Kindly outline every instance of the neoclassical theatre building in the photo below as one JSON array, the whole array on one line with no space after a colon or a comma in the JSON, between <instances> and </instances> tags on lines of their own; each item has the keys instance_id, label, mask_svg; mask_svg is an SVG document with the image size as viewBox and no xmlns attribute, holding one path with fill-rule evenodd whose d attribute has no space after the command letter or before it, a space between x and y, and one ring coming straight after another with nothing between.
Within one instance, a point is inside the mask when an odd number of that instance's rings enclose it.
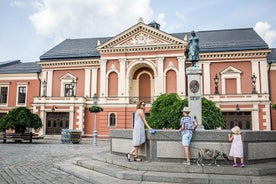
<instances>
[{"instance_id":1,"label":"neoclassical theatre building","mask_svg":"<svg viewBox=\"0 0 276 184\"><path fill-rule=\"evenodd\" d=\"M188 90L186 68L191 65L186 54L190 32L176 33L172 34L162 31L159 24L154 21L148 24L139 19L138 23L114 37L105 37L77 39L67 39L43 54L37 62L23 63L19 61L9 61L0 63L0 118L16 106L27 106L41 117L44 127L39 131L39 135L60 135L62 129L73 129L82 131L82 136L93 136L93 132L96 127L99 137L108 137L110 129L131 129L133 125L133 116L136 109L136 100L141 99L146 102L146 110L149 114L153 102L160 94L169 93L176 93L182 98L188 98ZM276 87L272 85L276 75L276 52L268 46L258 34L251 28L203 31L195 31L199 38L200 50L200 60L197 64L202 69L201 94L208 99L213 100L221 110L225 123L225 128L229 129L238 124L242 129L253 130L276 130L276 114L272 107L276 102ZM88 108L95 104L103 107L104 111L97 114L95 119L94 113L89 112Z\"/></svg>"}]
</instances>

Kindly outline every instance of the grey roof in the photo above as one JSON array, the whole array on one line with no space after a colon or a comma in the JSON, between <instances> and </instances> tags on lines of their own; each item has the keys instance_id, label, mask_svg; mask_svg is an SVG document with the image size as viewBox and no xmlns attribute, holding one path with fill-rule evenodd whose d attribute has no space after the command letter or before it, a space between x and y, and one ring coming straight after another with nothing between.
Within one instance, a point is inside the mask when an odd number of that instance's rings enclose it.
<instances>
[{"instance_id":1,"label":"grey roof","mask_svg":"<svg viewBox=\"0 0 276 184\"><path fill-rule=\"evenodd\" d=\"M15 61L10 61L0 62L0 74L4 74L23 73L40 73L41 71L41 66L34 62L31 62L23 63L19 60L13 60Z\"/></svg>"},{"instance_id":2,"label":"grey roof","mask_svg":"<svg viewBox=\"0 0 276 184\"><path fill-rule=\"evenodd\" d=\"M259 35L251 28L245 28L243 29L232 29L224 30L202 31L196 32L196 34L199 38L200 50L202 52L210 52L233 51L247 50L258 49L268 49L269 47ZM90 57L100 57L99 53L96 49L98 39L102 43L107 41L113 37L106 37L104 38L97 38L75 39L67 39L41 56L40 55L40 60L57 59L83 58ZM186 34L190 38L190 32L186 32L182 33L175 33L170 35L178 38L183 39Z\"/></svg>"},{"instance_id":3,"label":"grey roof","mask_svg":"<svg viewBox=\"0 0 276 184\"><path fill-rule=\"evenodd\" d=\"M246 28L242 29L236 29L220 30L206 31L202 31L196 32L196 36L199 37L200 51L203 52L212 52L233 51L247 50L258 49L266 49L270 48L268 46L262 38L255 32L253 28ZM190 37L190 33L189 32L187 33L180 33L172 34L172 35L181 39L183 39L185 35L189 35L187 36Z\"/></svg>"},{"instance_id":4,"label":"grey roof","mask_svg":"<svg viewBox=\"0 0 276 184\"><path fill-rule=\"evenodd\" d=\"M41 56L40 55L40 60L55 59L74 58L98 57L100 57L99 53L96 49L98 41L99 40L101 44L107 41L112 38L110 37L107 37L103 38L94 38L74 39L67 39L62 42Z\"/></svg>"},{"instance_id":5,"label":"grey roof","mask_svg":"<svg viewBox=\"0 0 276 184\"><path fill-rule=\"evenodd\" d=\"M276 48L273 48L271 52L269 53L268 58L268 63L276 63Z\"/></svg>"}]
</instances>

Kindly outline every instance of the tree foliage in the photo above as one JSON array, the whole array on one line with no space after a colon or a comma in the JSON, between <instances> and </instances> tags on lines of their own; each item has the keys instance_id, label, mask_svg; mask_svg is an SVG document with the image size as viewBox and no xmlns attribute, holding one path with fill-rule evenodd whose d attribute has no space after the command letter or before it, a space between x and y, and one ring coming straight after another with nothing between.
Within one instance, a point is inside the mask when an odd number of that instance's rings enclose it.
<instances>
[{"instance_id":1,"label":"tree foliage","mask_svg":"<svg viewBox=\"0 0 276 184\"><path fill-rule=\"evenodd\" d=\"M272 107L272 109L276 110L276 104L273 104Z\"/></svg>"},{"instance_id":2,"label":"tree foliage","mask_svg":"<svg viewBox=\"0 0 276 184\"><path fill-rule=\"evenodd\" d=\"M184 101L176 94L162 94L153 102L152 107L150 112L150 116L148 120L151 126L157 129L170 128L174 129L178 127L179 127L180 120L182 116L182 108L188 104L188 103Z\"/></svg>"},{"instance_id":3,"label":"tree foliage","mask_svg":"<svg viewBox=\"0 0 276 184\"><path fill-rule=\"evenodd\" d=\"M214 102L203 97L202 100L202 123L205 129L213 129L220 128L218 127L224 128L225 126L221 111L220 110L215 104Z\"/></svg>"},{"instance_id":4,"label":"tree foliage","mask_svg":"<svg viewBox=\"0 0 276 184\"><path fill-rule=\"evenodd\" d=\"M17 107L13 109L7 114L2 118L0 120L0 130L3 131L8 130L6 129L11 129L15 130L15 133L24 133L27 127L28 128L32 128L37 129L42 127L42 123L40 117L36 114L32 113L27 107Z\"/></svg>"},{"instance_id":5,"label":"tree foliage","mask_svg":"<svg viewBox=\"0 0 276 184\"><path fill-rule=\"evenodd\" d=\"M172 129L178 129L180 124L180 120L183 115L182 111L183 107L188 106L188 99L182 99L176 94L162 94L153 102L148 121L151 126L157 129L161 129L165 128ZM220 127L225 127L224 123L220 109L216 107L215 103L203 97L202 100L202 123L205 129L214 129Z\"/></svg>"}]
</instances>

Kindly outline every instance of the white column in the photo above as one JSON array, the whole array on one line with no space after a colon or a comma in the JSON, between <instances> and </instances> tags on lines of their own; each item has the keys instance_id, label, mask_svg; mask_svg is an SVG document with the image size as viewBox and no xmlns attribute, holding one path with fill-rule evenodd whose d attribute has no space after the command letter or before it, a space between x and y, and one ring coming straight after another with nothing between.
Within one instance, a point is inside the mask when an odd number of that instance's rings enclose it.
<instances>
[{"instance_id":1,"label":"white column","mask_svg":"<svg viewBox=\"0 0 276 184\"><path fill-rule=\"evenodd\" d=\"M186 94L186 90L185 85L186 87L185 72L185 63L186 57L184 56L180 56L182 57L177 57L178 61L178 68L177 85L177 93L182 96L182 95Z\"/></svg>"},{"instance_id":2,"label":"white column","mask_svg":"<svg viewBox=\"0 0 276 184\"><path fill-rule=\"evenodd\" d=\"M106 88L107 90L106 83L106 66L107 60L105 59L101 59L100 62L100 68L101 66L100 71L100 94L97 96L102 97L108 96L107 95L107 93ZM100 98L98 99L102 102L104 102L107 100L104 98Z\"/></svg>"},{"instance_id":3,"label":"white column","mask_svg":"<svg viewBox=\"0 0 276 184\"><path fill-rule=\"evenodd\" d=\"M98 77L97 72L98 68L92 68L92 81L91 90L92 94L91 92L90 97L93 97L94 94L97 93L97 85ZM99 96L100 96L100 94L96 94Z\"/></svg>"},{"instance_id":4,"label":"white column","mask_svg":"<svg viewBox=\"0 0 276 184\"><path fill-rule=\"evenodd\" d=\"M69 129L73 129L74 119L74 108L75 106L74 105L70 105L69 110L70 111L69 116Z\"/></svg>"},{"instance_id":5,"label":"white column","mask_svg":"<svg viewBox=\"0 0 276 184\"><path fill-rule=\"evenodd\" d=\"M46 119L46 115L47 113L45 111L45 105L44 104L40 106L40 114L39 114L42 121L43 125L41 129L39 129L39 136L45 135L46 133L46 129L47 125L46 122L47 124Z\"/></svg>"},{"instance_id":6,"label":"white column","mask_svg":"<svg viewBox=\"0 0 276 184\"><path fill-rule=\"evenodd\" d=\"M259 94L260 92L260 84L259 80L260 82L259 67L259 61L257 60L251 60L252 66L252 73L251 77L255 72L255 76L257 77L256 82L256 90ZM253 87L252 85L252 81L251 84L252 88Z\"/></svg>"},{"instance_id":7,"label":"white column","mask_svg":"<svg viewBox=\"0 0 276 184\"><path fill-rule=\"evenodd\" d=\"M91 69L89 68L85 68L85 74L84 89L85 87L84 96L86 97L90 97L90 91L91 77Z\"/></svg>"},{"instance_id":8,"label":"white column","mask_svg":"<svg viewBox=\"0 0 276 184\"><path fill-rule=\"evenodd\" d=\"M48 94L46 93L47 91L47 87L45 90L45 94L44 92L44 88L42 84L42 82L45 82L43 81L47 82L46 77L47 79L46 75L47 77L47 71L43 71L41 75L41 82L40 87L41 85L40 92L41 96L44 95Z\"/></svg>"},{"instance_id":9,"label":"white column","mask_svg":"<svg viewBox=\"0 0 276 184\"><path fill-rule=\"evenodd\" d=\"M52 96L52 92L53 78L53 72L54 71L50 70L47 72L48 77L47 75L47 96L50 97Z\"/></svg>"},{"instance_id":10,"label":"white column","mask_svg":"<svg viewBox=\"0 0 276 184\"><path fill-rule=\"evenodd\" d=\"M253 104L252 119L252 128L253 132L255 129L255 131L259 130L259 120L258 122L259 118L259 108L258 104Z\"/></svg>"},{"instance_id":11,"label":"white column","mask_svg":"<svg viewBox=\"0 0 276 184\"><path fill-rule=\"evenodd\" d=\"M210 94L211 94L211 88L210 90L211 82L211 78L212 78L214 77L209 75L211 75L210 72L210 62L205 62L204 61L203 66L204 80L202 86L202 88L204 84L203 95ZM219 77L219 74L218 75Z\"/></svg>"},{"instance_id":12,"label":"white column","mask_svg":"<svg viewBox=\"0 0 276 184\"><path fill-rule=\"evenodd\" d=\"M154 96L159 96L160 94L165 92L164 85L165 80L164 82L163 71L164 73L163 65L164 57L158 57L157 59L156 57L157 63L157 73L155 87L155 91L154 89L155 93Z\"/></svg>"},{"instance_id":13,"label":"white column","mask_svg":"<svg viewBox=\"0 0 276 184\"><path fill-rule=\"evenodd\" d=\"M120 60L119 58L120 66L120 73L118 81L118 96L126 96L126 85L125 81L126 69L126 60L125 58L121 58ZM125 100L125 98L120 98L120 100Z\"/></svg>"},{"instance_id":14,"label":"white column","mask_svg":"<svg viewBox=\"0 0 276 184\"><path fill-rule=\"evenodd\" d=\"M84 106L79 106L77 119L79 120L77 122L78 128L76 129L82 131L82 135L84 133L83 130L83 128L84 124L83 126L84 118L84 110L85 110Z\"/></svg>"},{"instance_id":15,"label":"white column","mask_svg":"<svg viewBox=\"0 0 276 184\"><path fill-rule=\"evenodd\" d=\"M260 63L260 75L261 87L261 91L257 91L257 92L264 93L269 93L268 88L268 81L267 83L268 79L267 65L267 61L265 60L261 60Z\"/></svg>"},{"instance_id":16,"label":"white column","mask_svg":"<svg viewBox=\"0 0 276 184\"><path fill-rule=\"evenodd\" d=\"M264 130L271 130L272 126L271 128L271 124L270 121L271 123L270 112L270 104L266 104L265 107L265 117L266 123L265 121L264 126L267 128Z\"/></svg>"}]
</instances>

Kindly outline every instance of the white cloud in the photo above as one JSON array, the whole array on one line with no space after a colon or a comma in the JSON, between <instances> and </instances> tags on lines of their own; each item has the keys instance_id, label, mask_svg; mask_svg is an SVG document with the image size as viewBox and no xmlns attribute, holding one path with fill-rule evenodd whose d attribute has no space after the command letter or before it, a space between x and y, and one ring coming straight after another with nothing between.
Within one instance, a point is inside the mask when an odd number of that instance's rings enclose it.
<instances>
[{"instance_id":1,"label":"white cloud","mask_svg":"<svg viewBox=\"0 0 276 184\"><path fill-rule=\"evenodd\" d=\"M24 2L20 0L15 0L11 2L10 1L10 6L15 7L22 7L24 4Z\"/></svg>"},{"instance_id":2,"label":"white cloud","mask_svg":"<svg viewBox=\"0 0 276 184\"><path fill-rule=\"evenodd\" d=\"M175 14L175 16L181 20L181 21L185 21L186 20L186 16L178 11L176 11Z\"/></svg>"},{"instance_id":3,"label":"white cloud","mask_svg":"<svg viewBox=\"0 0 276 184\"><path fill-rule=\"evenodd\" d=\"M43 3L35 3L34 5L38 12L29 17L38 34L49 36L53 37L57 39L91 37L110 36L114 36L132 25L136 24L139 18L143 17L145 23L149 23L152 19L153 15L153 11L150 6L150 0L74 0L43 0Z\"/></svg>"},{"instance_id":4,"label":"white cloud","mask_svg":"<svg viewBox=\"0 0 276 184\"><path fill-rule=\"evenodd\" d=\"M275 30L271 30L271 27L269 23L265 22L257 22L254 27L254 30L265 40L267 44L271 47L272 44L276 42L276 32Z\"/></svg>"},{"instance_id":5,"label":"white cloud","mask_svg":"<svg viewBox=\"0 0 276 184\"><path fill-rule=\"evenodd\" d=\"M167 22L165 20L165 14L164 13L160 13L159 15L158 13L157 19L157 23L159 23L161 27L160 29L162 29L166 28Z\"/></svg>"}]
</instances>

